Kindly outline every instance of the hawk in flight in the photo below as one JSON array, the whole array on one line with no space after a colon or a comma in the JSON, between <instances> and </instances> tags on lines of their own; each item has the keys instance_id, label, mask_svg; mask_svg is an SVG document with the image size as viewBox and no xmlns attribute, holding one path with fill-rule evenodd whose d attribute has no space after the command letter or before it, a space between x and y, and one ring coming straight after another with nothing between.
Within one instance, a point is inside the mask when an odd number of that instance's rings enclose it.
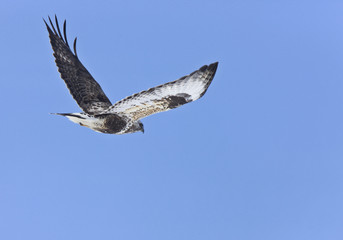
<instances>
[{"instance_id":1,"label":"hawk in flight","mask_svg":"<svg viewBox=\"0 0 343 240\"><path fill-rule=\"evenodd\" d=\"M71 94L80 107L84 111L81 113L55 113L66 117L73 122L89 128L98 132L112 134L118 134L133 133L139 131L144 132L143 123L139 120L150 115L176 108L187 103L194 101L202 97L206 92L214 77L219 62L205 65L198 70L175 81L169 82L129 96L113 104L109 100L99 85L79 60L76 50L76 37L73 44L74 54L67 41L66 28L66 21L64 21L62 34L56 16L55 17L55 27L49 16L50 26L44 19L49 35L51 45L54 53L55 61L62 78L65 82Z\"/></svg>"}]
</instances>

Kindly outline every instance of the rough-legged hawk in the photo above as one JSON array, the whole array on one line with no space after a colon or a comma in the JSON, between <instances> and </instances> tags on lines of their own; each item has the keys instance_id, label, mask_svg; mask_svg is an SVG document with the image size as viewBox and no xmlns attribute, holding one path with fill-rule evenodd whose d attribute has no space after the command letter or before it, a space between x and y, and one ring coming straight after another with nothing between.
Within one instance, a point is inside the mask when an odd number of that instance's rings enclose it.
<instances>
[{"instance_id":1,"label":"rough-legged hawk","mask_svg":"<svg viewBox=\"0 0 343 240\"><path fill-rule=\"evenodd\" d=\"M175 81L164 84L135 94L117 102L113 106L99 85L83 65L78 58L76 50L76 37L73 44L74 54L71 50L67 40L66 31L66 20L64 22L62 35L56 16L55 17L56 26L54 26L49 16L50 26L45 22L49 35L50 40L54 53L55 61L62 78L65 82L71 94L83 111L82 113L56 113L59 115L65 116L74 122L99 132L113 134L122 134L140 131L144 132L143 123L139 120L155 113L166 111L196 100L202 97L207 90L215 74L218 64L218 62L203 66L198 70Z\"/></svg>"}]
</instances>

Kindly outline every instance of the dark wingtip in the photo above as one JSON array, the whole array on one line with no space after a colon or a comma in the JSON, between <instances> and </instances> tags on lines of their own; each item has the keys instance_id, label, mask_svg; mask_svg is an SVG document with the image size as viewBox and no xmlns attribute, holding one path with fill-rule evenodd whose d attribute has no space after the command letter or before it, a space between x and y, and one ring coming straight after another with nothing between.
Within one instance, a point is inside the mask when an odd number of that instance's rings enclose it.
<instances>
[{"instance_id":1,"label":"dark wingtip","mask_svg":"<svg viewBox=\"0 0 343 240\"><path fill-rule=\"evenodd\" d=\"M50 35L56 35L54 36L53 37L54 38L56 37L61 39L67 46L70 50L70 48L67 37L66 28L66 20L64 20L63 25L63 36L61 30L61 28L60 30L58 19L56 13L55 15L55 26L54 26L53 22L50 17L49 15L48 18L50 25L43 17L43 20L48 30ZM75 38L74 45L74 49L75 55L77 58L76 50L76 46L75 48L76 43L76 39ZM50 36L50 40L51 38L52 36ZM56 26L56 29L55 27Z\"/></svg>"},{"instance_id":2,"label":"dark wingtip","mask_svg":"<svg viewBox=\"0 0 343 240\"><path fill-rule=\"evenodd\" d=\"M56 29L55 29L51 19L49 15L48 18L53 31L57 36L57 32ZM49 33L51 31L50 27L48 27L48 30L50 30Z\"/></svg>"},{"instance_id":3,"label":"dark wingtip","mask_svg":"<svg viewBox=\"0 0 343 240\"><path fill-rule=\"evenodd\" d=\"M66 20L64 20L63 29L64 36L64 40L67 46L69 47L68 41L67 41L66 26Z\"/></svg>"},{"instance_id":4,"label":"dark wingtip","mask_svg":"<svg viewBox=\"0 0 343 240\"><path fill-rule=\"evenodd\" d=\"M205 90L201 93L199 98L201 98L206 92L214 77L218 66L218 62L215 62L213 63L208 66L206 65L201 68L202 70L203 68L203 72L207 71L208 73L206 87L205 85Z\"/></svg>"},{"instance_id":5,"label":"dark wingtip","mask_svg":"<svg viewBox=\"0 0 343 240\"><path fill-rule=\"evenodd\" d=\"M215 62L209 65L205 65L200 68L199 71L204 72L208 70L210 71L214 71L215 72L218 66L218 62Z\"/></svg>"},{"instance_id":6,"label":"dark wingtip","mask_svg":"<svg viewBox=\"0 0 343 240\"><path fill-rule=\"evenodd\" d=\"M219 63L218 62L214 62L216 63L213 63L208 66L208 70L209 70L215 73L217 69Z\"/></svg>"},{"instance_id":7,"label":"dark wingtip","mask_svg":"<svg viewBox=\"0 0 343 240\"><path fill-rule=\"evenodd\" d=\"M74 40L73 49L74 47L74 53L76 57L78 57L76 49L77 36Z\"/></svg>"},{"instance_id":8,"label":"dark wingtip","mask_svg":"<svg viewBox=\"0 0 343 240\"><path fill-rule=\"evenodd\" d=\"M44 22L46 26L48 26L47 22L45 20L43 16L42 19Z\"/></svg>"},{"instance_id":9,"label":"dark wingtip","mask_svg":"<svg viewBox=\"0 0 343 240\"><path fill-rule=\"evenodd\" d=\"M63 41L63 39L60 29L58 21L56 14L55 15L55 19L56 27L58 31L59 36Z\"/></svg>"},{"instance_id":10,"label":"dark wingtip","mask_svg":"<svg viewBox=\"0 0 343 240\"><path fill-rule=\"evenodd\" d=\"M45 20L46 19L42 18L44 22L49 33L51 33L52 32L48 24Z\"/></svg>"}]
</instances>

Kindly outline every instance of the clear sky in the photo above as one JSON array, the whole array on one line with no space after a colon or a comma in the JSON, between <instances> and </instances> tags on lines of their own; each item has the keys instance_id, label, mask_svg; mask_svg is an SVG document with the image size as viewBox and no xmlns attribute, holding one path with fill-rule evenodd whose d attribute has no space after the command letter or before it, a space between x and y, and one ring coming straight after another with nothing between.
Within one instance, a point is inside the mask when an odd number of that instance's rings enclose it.
<instances>
[{"instance_id":1,"label":"clear sky","mask_svg":"<svg viewBox=\"0 0 343 240\"><path fill-rule=\"evenodd\" d=\"M0 90L1 109L0 140L0 239L13 240L94 240L198 240L217 239L252 240L343 239L343 1L292 1L232 1L228 0L118 1L26 1L2 0L0 11ZM186 75L206 64L219 61L218 71L211 86L203 98L175 110L151 116L143 120L146 132L120 136L101 134L75 124L62 117L48 114L54 112L79 112L80 110L60 78L55 65L46 29L42 19L56 14L61 21L67 18L67 33L70 42L77 36L79 57L113 102L132 94Z\"/></svg>"}]
</instances>

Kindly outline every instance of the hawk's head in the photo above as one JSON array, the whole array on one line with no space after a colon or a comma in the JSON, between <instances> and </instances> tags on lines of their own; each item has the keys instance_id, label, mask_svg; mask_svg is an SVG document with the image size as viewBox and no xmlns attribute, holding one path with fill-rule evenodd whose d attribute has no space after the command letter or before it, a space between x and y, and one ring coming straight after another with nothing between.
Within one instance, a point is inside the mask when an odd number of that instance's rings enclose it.
<instances>
[{"instance_id":1,"label":"hawk's head","mask_svg":"<svg viewBox=\"0 0 343 240\"><path fill-rule=\"evenodd\" d=\"M141 121L137 121L133 123L133 125L124 133L132 133L140 131L144 133L144 127L142 122Z\"/></svg>"}]
</instances>

